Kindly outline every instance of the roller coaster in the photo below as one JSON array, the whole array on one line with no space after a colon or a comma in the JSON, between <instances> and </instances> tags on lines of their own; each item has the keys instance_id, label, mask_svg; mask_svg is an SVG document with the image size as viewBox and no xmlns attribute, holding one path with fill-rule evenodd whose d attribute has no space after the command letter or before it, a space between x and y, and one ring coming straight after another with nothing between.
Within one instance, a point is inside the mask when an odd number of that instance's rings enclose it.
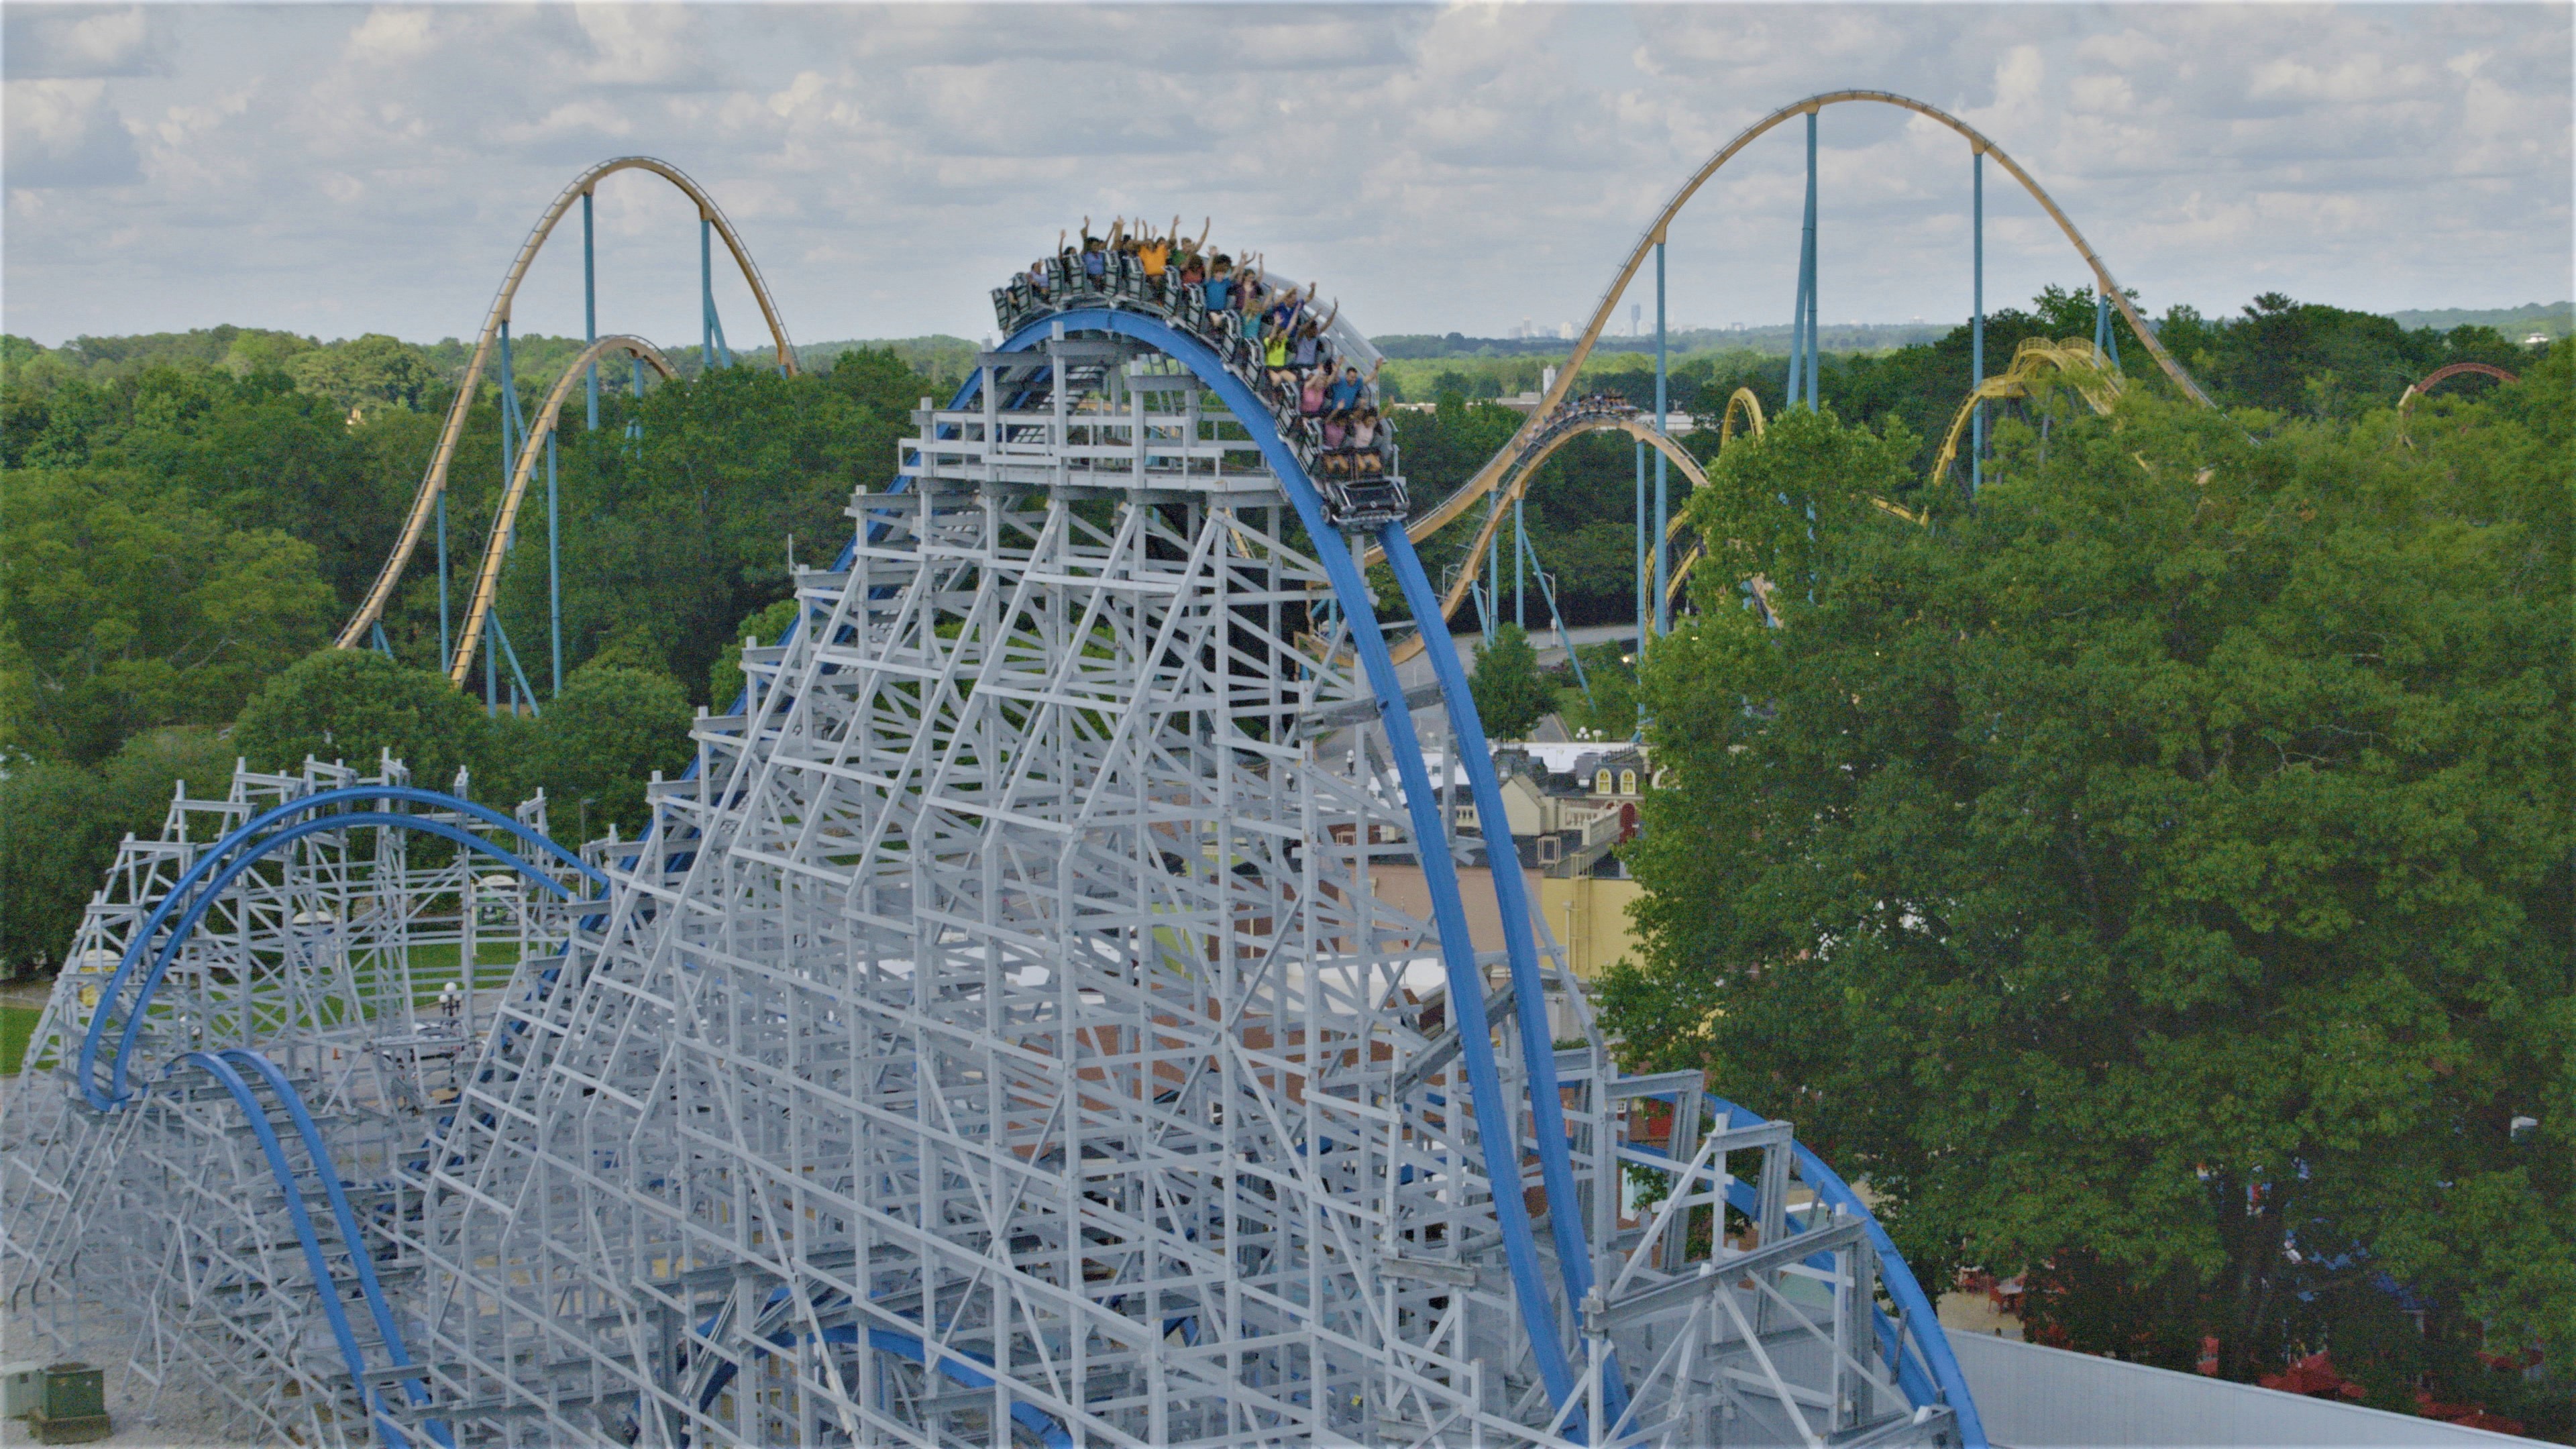
<instances>
[{"instance_id":1,"label":"roller coaster","mask_svg":"<svg viewBox=\"0 0 2576 1449\"><path fill-rule=\"evenodd\" d=\"M1984 457L1985 401L2018 392L1985 392L1983 281L1984 167L1989 156L2044 210L2094 277L2097 318L2090 358L2069 359L2063 342L2042 359L2097 374L2117 369L2118 347L2112 312L2123 318L2159 368L2183 395L2204 406L2215 406L2186 370L2164 349L2134 303L2068 215L2029 172L1980 131L1937 107L1887 91L1843 90L1815 95L1775 110L1741 129L1682 184L1653 218L1603 291L1594 312L1521 428L1474 475L1408 523L1408 537L1419 545L1485 501L1488 517L1467 557L1496 556L1491 539L1506 510L1516 513L1540 462L1564 442L1563 414L1586 361L1649 260L1655 274L1656 384L1651 437L1637 432L1638 632L1641 640L1668 630L1682 573L1699 554L1690 548L1675 568L1673 550L1681 531L1671 506L1668 464L1696 486L1705 482L1692 457L1669 438L1665 273L1670 230L1685 208L1718 173L1764 135L1801 116L1805 119L1805 202L1791 352L1785 391L1791 406L1818 407L1818 117L1828 107L1849 104L1887 105L1925 118L1959 135L1971 148L1971 261L1974 274L1970 395L1960 413L1972 437L1972 490ZM1440 598L1438 618L1452 619L1477 587L1472 567L1455 580ZM1398 644L1398 659L1410 659L1426 645L1427 629ZM1725 405L1723 434L1731 439L1737 409L1752 398L1746 393ZM1644 465L1650 450L1655 455L1651 525ZM1956 428L1934 473L1945 475L1956 454ZM2087 399L2101 395L2103 384L2091 384Z\"/></svg>"},{"instance_id":2,"label":"roller coaster","mask_svg":"<svg viewBox=\"0 0 2576 1449\"><path fill-rule=\"evenodd\" d=\"M1415 620L1443 619L1467 590L1435 588L1413 544L1486 497L1481 553L1534 470L1574 437L1617 431L1701 484L1697 460L1627 407L1564 404L1572 364L1509 448L1433 509L1412 512L1397 456L1365 482L1318 477L1313 441L1263 393L1258 363L1174 287L1079 272L995 292L1002 338L947 403L917 412L891 488L853 496L849 539L831 568L795 571L796 620L773 646L746 650L744 696L694 726L695 764L654 786L645 838L556 845L540 798L506 813L472 801L470 778L415 784L399 760L237 775L223 800L176 799L157 839L129 838L86 916L10 1102L0 1166L8 1311L64 1347L122 1337L136 1384L219 1400L240 1435L308 1444L1481 1444L1984 1445L1975 1406L1925 1294L1860 1196L1794 1137L1685 1073L1622 1073L1509 848L1461 870L1462 828L1431 778L1463 779L1479 820L1508 818L1460 657L1441 627L1391 641L1363 571L1382 560ZM745 248L706 194L665 163L624 157L576 177L529 235L501 288L398 545L339 643L368 645L411 556L443 523L446 482L486 358L504 383L506 484L461 637L441 641L451 679L500 653L535 704L490 604L541 443L603 357L672 374L651 343L597 332L523 427L509 381L510 304L538 248L603 175L636 168L679 184L732 253L760 301L782 369L796 359ZM1730 143L1668 206L1607 292L1574 364L1683 200L1762 130L1840 100L1890 100L1985 140L1917 102L1847 91L1791 106ZM1389 864L1420 868L1427 917L1380 894ZM1501 949L1473 944L1470 903L1499 917ZM702 357L725 355L708 281ZM1398 658L1420 656L1436 686L1407 692ZM1811 399L1812 249L1801 295Z\"/></svg>"}]
</instances>

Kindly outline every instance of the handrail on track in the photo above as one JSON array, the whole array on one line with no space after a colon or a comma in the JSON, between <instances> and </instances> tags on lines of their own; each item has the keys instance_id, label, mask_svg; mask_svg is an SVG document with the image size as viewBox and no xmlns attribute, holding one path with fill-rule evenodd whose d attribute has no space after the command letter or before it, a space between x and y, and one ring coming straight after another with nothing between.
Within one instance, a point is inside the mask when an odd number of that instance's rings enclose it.
<instances>
[{"instance_id":1,"label":"handrail on track","mask_svg":"<svg viewBox=\"0 0 2576 1449\"><path fill-rule=\"evenodd\" d=\"M619 171L640 170L664 178L688 196L697 206L699 217L720 235L753 294L772 335L777 366L792 375L797 369L794 350L775 302L742 240L714 198L678 167L650 156L623 156L587 168L563 189L529 232L496 293L398 540L360 606L333 642L339 649L363 647L372 626L380 620L445 491L448 473L501 327L509 321L517 290L552 231L579 198L591 194L600 180Z\"/></svg>"}]
</instances>

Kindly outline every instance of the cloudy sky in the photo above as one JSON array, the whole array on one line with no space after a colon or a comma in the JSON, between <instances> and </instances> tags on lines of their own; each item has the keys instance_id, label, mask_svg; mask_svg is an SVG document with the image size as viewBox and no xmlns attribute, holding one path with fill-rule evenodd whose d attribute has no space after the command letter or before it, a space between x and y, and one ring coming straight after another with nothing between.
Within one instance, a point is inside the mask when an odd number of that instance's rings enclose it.
<instances>
[{"instance_id":1,"label":"cloudy sky","mask_svg":"<svg viewBox=\"0 0 2576 1449\"><path fill-rule=\"evenodd\" d=\"M1790 100L1832 88L1886 88L1958 113L2034 172L2146 306L2230 310L2267 289L2371 310L2554 301L2571 295L2570 6L1330 6L1094 7L574 5L68 7L7 5L0 324L37 340L238 323L334 335L470 336L528 226L567 179L592 160L642 151L688 170L728 209L801 340L991 330L986 291L1085 215L1214 216L1218 243L1323 282L1370 332L1503 330L1581 320L1662 199L1736 130ZM1968 308L1968 149L1934 124L1884 107L1839 106L1821 118L1821 309L1828 320L1951 319ZM1676 326L1786 321L1793 288L1803 145L1795 124L1768 135L1704 189L1672 233L1670 311ZM630 172L600 187L601 328L693 342L696 245L688 205L664 183ZM1998 305L2082 272L2037 207L1989 170L1988 299ZM579 332L578 232L540 257L517 310L521 331ZM737 345L757 328L745 291L726 277L718 294Z\"/></svg>"}]
</instances>

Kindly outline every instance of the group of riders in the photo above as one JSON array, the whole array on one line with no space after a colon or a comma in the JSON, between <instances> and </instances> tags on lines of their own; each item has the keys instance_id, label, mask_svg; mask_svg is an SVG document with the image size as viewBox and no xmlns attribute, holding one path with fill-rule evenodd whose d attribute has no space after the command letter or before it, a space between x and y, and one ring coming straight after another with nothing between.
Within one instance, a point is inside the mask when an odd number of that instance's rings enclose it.
<instances>
[{"instance_id":1,"label":"group of riders","mask_svg":"<svg viewBox=\"0 0 2576 1449\"><path fill-rule=\"evenodd\" d=\"M1254 387L1311 470L1323 479L1360 483L1392 475L1392 441L1376 396L1377 364L1364 375L1355 360L1339 353L1331 337L1339 306L1319 311L1317 287L1274 284L1253 255L1241 262L1206 247L1207 226L1195 240L1185 235L1176 216L1168 232L1115 219L1105 235L1095 235L1086 216L1077 240L1061 232L1055 254L1039 260L994 298L1006 332L1027 313L1082 292L1146 304L1207 342L1239 377Z\"/></svg>"}]
</instances>

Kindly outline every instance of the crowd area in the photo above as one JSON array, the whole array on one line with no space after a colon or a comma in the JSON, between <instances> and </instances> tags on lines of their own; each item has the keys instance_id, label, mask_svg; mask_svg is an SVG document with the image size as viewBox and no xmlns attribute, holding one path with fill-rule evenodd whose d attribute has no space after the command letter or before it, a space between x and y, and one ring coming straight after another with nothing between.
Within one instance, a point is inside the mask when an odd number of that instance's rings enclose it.
<instances>
[{"instance_id":1,"label":"crowd area","mask_svg":"<svg viewBox=\"0 0 2576 1449\"><path fill-rule=\"evenodd\" d=\"M1392 437L1380 410L1375 362L1364 375L1356 358L1340 354L1330 336L1339 308L1318 309L1318 288L1273 283L1254 255L1241 261L1206 247L1207 228L1194 240L1184 233L1176 216L1168 233L1116 219L1106 235L1095 235L1086 216L1077 239L1060 232L1058 247L994 294L998 320L1007 335L1031 316L1079 295L1156 312L1203 340L1262 398L1311 475L1335 497L1343 512L1403 512Z\"/></svg>"}]
</instances>

